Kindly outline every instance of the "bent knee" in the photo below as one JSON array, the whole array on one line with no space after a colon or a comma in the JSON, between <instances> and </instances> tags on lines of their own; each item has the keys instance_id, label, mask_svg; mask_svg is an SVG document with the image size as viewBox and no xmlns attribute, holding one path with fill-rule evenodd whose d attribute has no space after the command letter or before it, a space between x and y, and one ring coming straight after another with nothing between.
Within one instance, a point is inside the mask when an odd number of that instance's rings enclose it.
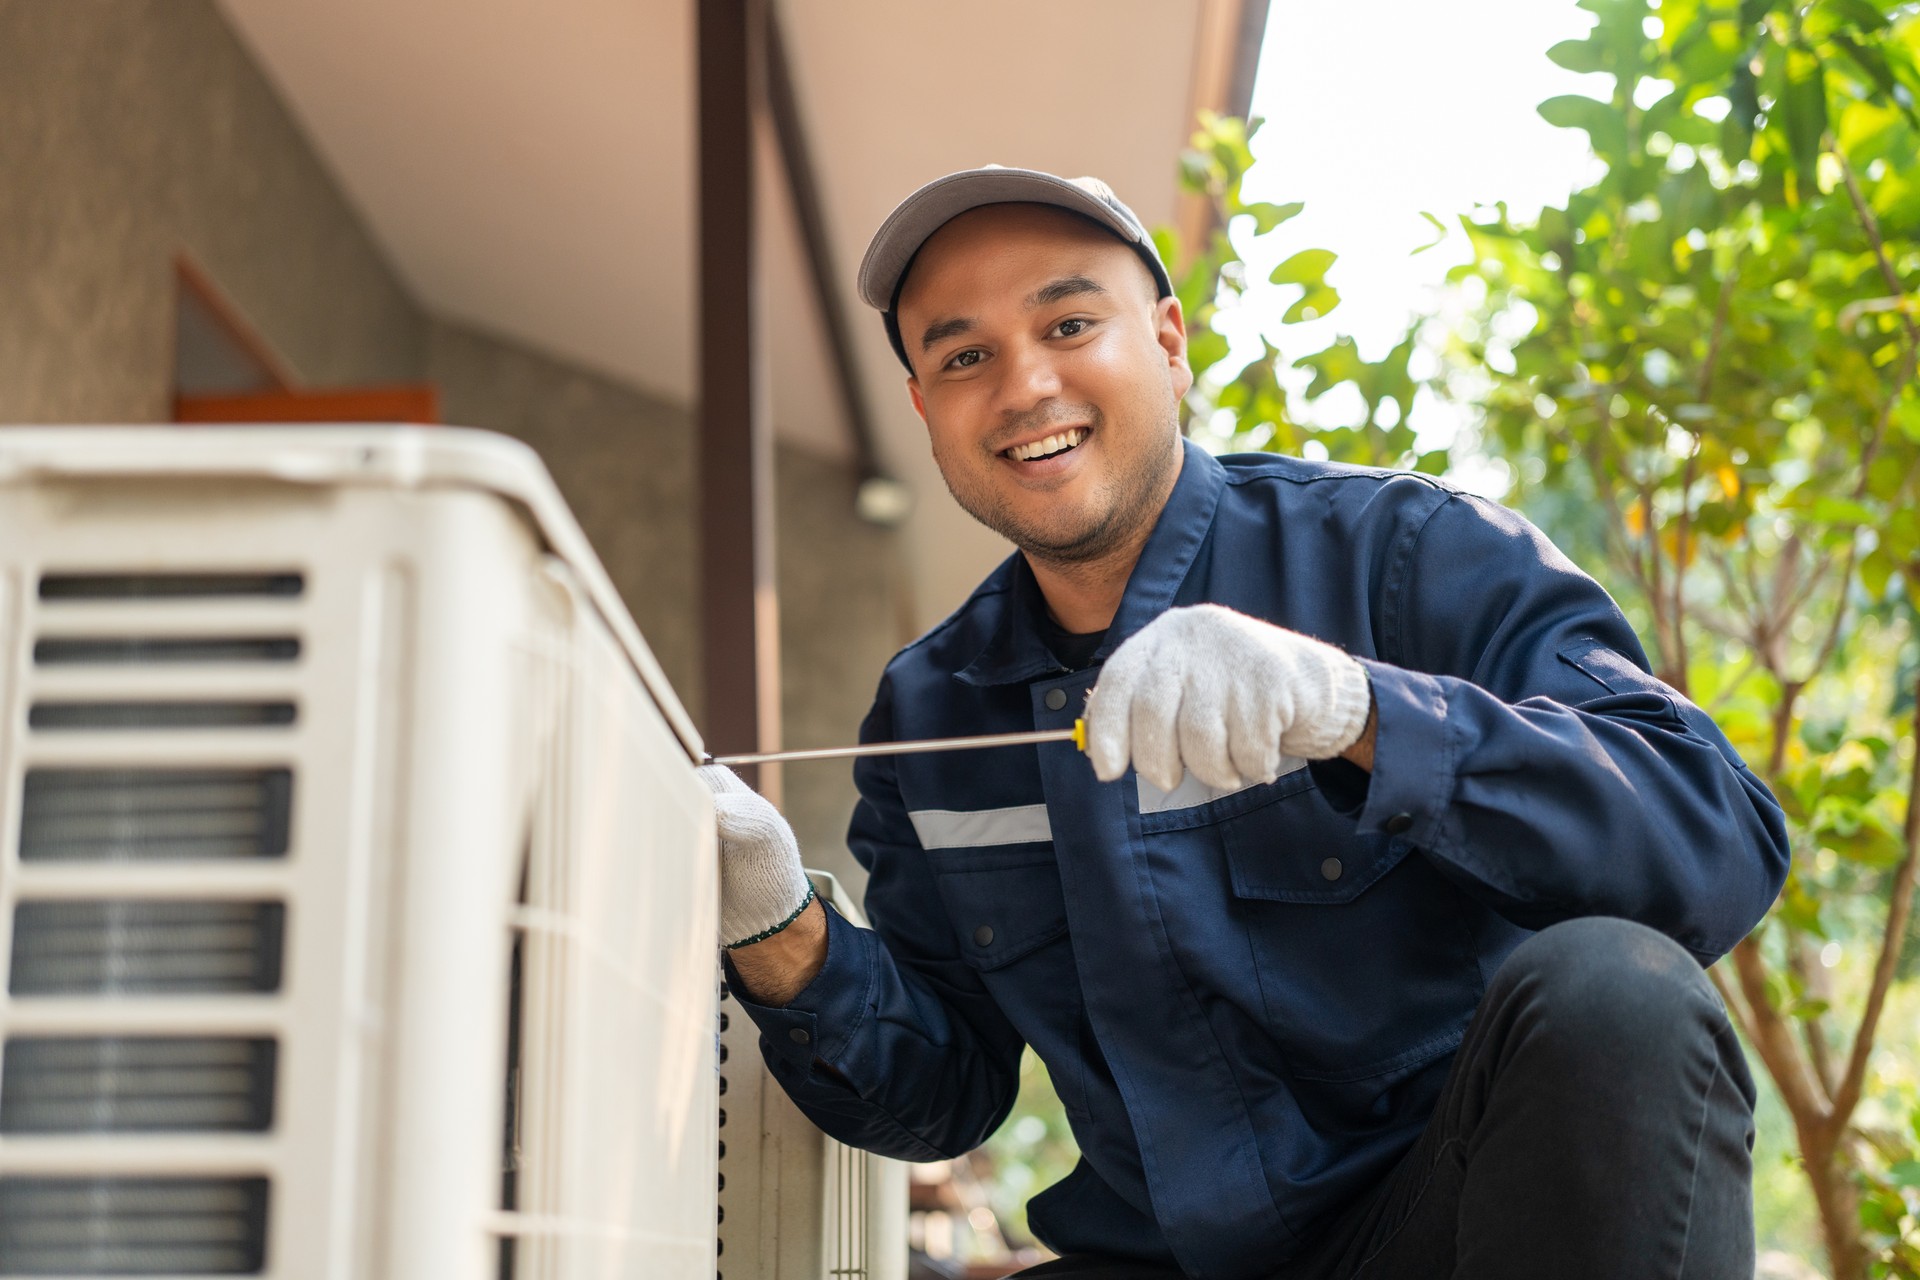
<instances>
[{"instance_id":1,"label":"bent knee","mask_svg":"<svg viewBox=\"0 0 1920 1280\"><path fill-rule=\"evenodd\" d=\"M1677 943L1647 926L1618 918L1588 917L1555 924L1526 940L1509 957L1496 976L1496 985L1506 985L1550 1015L1549 1025L1578 1033L1584 1039L1619 1037L1643 1043L1671 1032L1725 1023L1725 1012L1698 962Z\"/></svg>"}]
</instances>

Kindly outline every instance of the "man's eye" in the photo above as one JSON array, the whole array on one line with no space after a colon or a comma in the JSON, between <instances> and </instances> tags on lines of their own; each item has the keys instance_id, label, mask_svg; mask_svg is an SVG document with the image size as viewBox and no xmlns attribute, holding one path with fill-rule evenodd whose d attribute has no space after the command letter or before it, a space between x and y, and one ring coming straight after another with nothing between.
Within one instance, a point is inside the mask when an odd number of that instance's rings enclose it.
<instances>
[{"instance_id":1,"label":"man's eye","mask_svg":"<svg viewBox=\"0 0 1920 1280\"><path fill-rule=\"evenodd\" d=\"M1084 331L1088 321L1083 318L1070 318L1059 322L1055 329L1062 337L1073 337Z\"/></svg>"},{"instance_id":2,"label":"man's eye","mask_svg":"<svg viewBox=\"0 0 1920 1280\"><path fill-rule=\"evenodd\" d=\"M983 353L977 349L967 349L957 353L948 363L951 368L971 368L983 357Z\"/></svg>"}]
</instances>

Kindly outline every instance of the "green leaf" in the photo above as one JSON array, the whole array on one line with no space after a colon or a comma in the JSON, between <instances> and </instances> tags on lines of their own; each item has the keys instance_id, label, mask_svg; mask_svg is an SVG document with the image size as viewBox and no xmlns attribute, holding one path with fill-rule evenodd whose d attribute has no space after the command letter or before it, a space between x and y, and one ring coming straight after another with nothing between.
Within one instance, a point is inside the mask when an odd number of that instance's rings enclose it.
<instances>
[{"instance_id":1,"label":"green leaf","mask_svg":"<svg viewBox=\"0 0 1920 1280\"><path fill-rule=\"evenodd\" d=\"M1628 139L1626 124L1621 114L1610 104L1580 95L1560 95L1540 103L1537 109L1539 115L1555 127L1578 128L1587 132L1594 150L1604 159L1614 161L1627 159Z\"/></svg>"},{"instance_id":2,"label":"green leaf","mask_svg":"<svg viewBox=\"0 0 1920 1280\"><path fill-rule=\"evenodd\" d=\"M1548 59L1565 69L1578 73L1593 73L1607 70L1606 50L1599 42L1585 38L1563 40L1547 50Z\"/></svg>"},{"instance_id":3,"label":"green leaf","mask_svg":"<svg viewBox=\"0 0 1920 1280\"><path fill-rule=\"evenodd\" d=\"M1827 1012L1831 1006L1827 1000L1815 999L1795 1001L1788 1010L1790 1016L1796 1019L1809 1020L1816 1018Z\"/></svg>"},{"instance_id":4,"label":"green leaf","mask_svg":"<svg viewBox=\"0 0 1920 1280\"><path fill-rule=\"evenodd\" d=\"M1416 256L1443 244L1448 235L1448 229L1445 223L1430 212L1422 210L1419 215L1433 227L1435 235L1433 239L1416 247L1410 252L1409 256Z\"/></svg>"},{"instance_id":5,"label":"green leaf","mask_svg":"<svg viewBox=\"0 0 1920 1280\"><path fill-rule=\"evenodd\" d=\"M1811 198L1815 187L1817 162L1828 124L1824 66L1812 51L1798 47L1786 50L1786 80L1779 104L1804 199Z\"/></svg>"},{"instance_id":6,"label":"green leaf","mask_svg":"<svg viewBox=\"0 0 1920 1280\"><path fill-rule=\"evenodd\" d=\"M1868 33L1880 31L1891 24L1888 16L1866 0L1820 0L1812 9L1815 13L1838 25L1852 25Z\"/></svg>"},{"instance_id":7,"label":"green leaf","mask_svg":"<svg viewBox=\"0 0 1920 1280\"><path fill-rule=\"evenodd\" d=\"M1279 285L1292 284L1307 286L1309 290L1323 286L1325 273L1338 258L1333 251L1322 249L1306 249L1295 253L1275 267L1269 278L1271 283Z\"/></svg>"},{"instance_id":8,"label":"green leaf","mask_svg":"<svg viewBox=\"0 0 1920 1280\"><path fill-rule=\"evenodd\" d=\"M1289 324L1317 319L1328 314L1338 306L1340 299L1338 292L1329 286L1322 284L1311 288L1282 315L1282 322Z\"/></svg>"},{"instance_id":9,"label":"green leaf","mask_svg":"<svg viewBox=\"0 0 1920 1280\"><path fill-rule=\"evenodd\" d=\"M1870 525L1878 519L1878 514L1873 508L1853 499L1827 496L1818 498L1811 505L1808 514L1816 523L1844 526Z\"/></svg>"},{"instance_id":10,"label":"green leaf","mask_svg":"<svg viewBox=\"0 0 1920 1280\"><path fill-rule=\"evenodd\" d=\"M1878 547L1863 558L1858 566L1862 585L1870 597L1877 601L1884 600L1895 568L1894 562L1883 547Z\"/></svg>"},{"instance_id":11,"label":"green leaf","mask_svg":"<svg viewBox=\"0 0 1920 1280\"><path fill-rule=\"evenodd\" d=\"M1228 339L1209 328L1202 328L1190 334L1188 342L1188 358L1190 367L1197 378L1229 354L1230 343Z\"/></svg>"},{"instance_id":12,"label":"green leaf","mask_svg":"<svg viewBox=\"0 0 1920 1280\"><path fill-rule=\"evenodd\" d=\"M1920 1160L1905 1160L1892 1165L1888 1170L1888 1180L1897 1186L1907 1188L1920 1188ZM1916 1118L1920 1120L1920 1112L1916 1112Z\"/></svg>"},{"instance_id":13,"label":"green leaf","mask_svg":"<svg viewBox=\"0 0 1920 1280\"><path fill-rule=\"evenodd\" d=\"M1304 211L1304 202L1295 201L1282 204L1261 202L1245 205L1241 211L1254 216L1256 233L1265 234Z\"/></svg>"}]
</instances>

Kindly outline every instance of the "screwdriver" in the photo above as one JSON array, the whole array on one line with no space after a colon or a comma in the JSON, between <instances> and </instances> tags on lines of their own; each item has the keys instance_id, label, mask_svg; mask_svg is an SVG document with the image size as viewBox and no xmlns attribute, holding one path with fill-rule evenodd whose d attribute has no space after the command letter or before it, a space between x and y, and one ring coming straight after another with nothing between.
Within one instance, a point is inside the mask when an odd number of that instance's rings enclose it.
<instances>
[{"instance_id":1,"label":"screwdriver","mask_svg":"<svg viewBox=\"0 0 1920 1280\"><path fill-rule=\"evenodd\" d=\"M728 766L973 749L1064 741L1071 741L1082 753L1087 750L1085 720L1076 720L1071 728L922 740L863 744L854 746L707 757L704 763Z\"/></svg>"}]
</instances>

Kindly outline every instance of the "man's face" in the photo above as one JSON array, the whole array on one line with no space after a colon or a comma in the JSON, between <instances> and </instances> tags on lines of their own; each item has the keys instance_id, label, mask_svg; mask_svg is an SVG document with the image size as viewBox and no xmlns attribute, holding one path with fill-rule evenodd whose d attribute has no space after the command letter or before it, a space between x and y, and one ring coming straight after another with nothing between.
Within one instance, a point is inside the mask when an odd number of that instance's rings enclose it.
<instances>
[{"instance_id":1,"label":"man's face","mask_svg":"<svg viewBox=\"0 0 1920 1280\"><path fill-rule=\"evenodd\" d=\"M920 250L900 297L896 318L915 371L908 383L911 399L928 427L934 457L953 496L970 514L1034 556L1057 562L1088 562L1143 535L1164 502L1180 463L1177 405L1191 383L1179 303L1159 298L1151 273L1128 246L1083 219L1046 205L1006 204L976 208L944 225Z\"/></svg>"}]
</instances>

